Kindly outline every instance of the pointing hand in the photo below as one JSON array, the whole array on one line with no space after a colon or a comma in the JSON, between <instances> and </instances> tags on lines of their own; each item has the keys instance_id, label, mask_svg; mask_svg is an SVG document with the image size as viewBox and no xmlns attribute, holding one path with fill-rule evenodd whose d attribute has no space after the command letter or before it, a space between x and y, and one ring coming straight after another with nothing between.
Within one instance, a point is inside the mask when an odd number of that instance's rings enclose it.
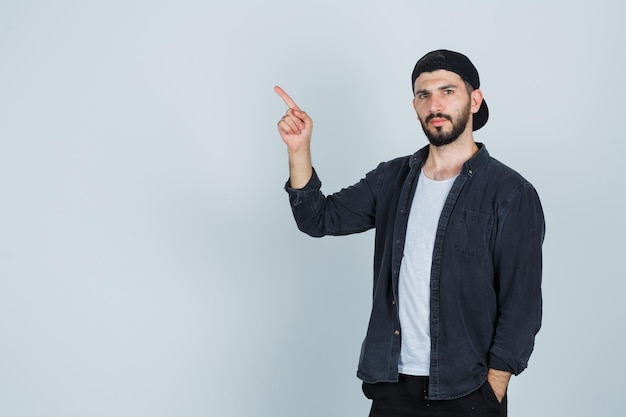
<instances>
[{"instance_id":1,"label":"pointing hand","mask_svg":"<svg viewBox=\"0 0 626 417\"><path fill-rule=\"evenodd\" d=\"M275 86L274 90L282 99L289 108L285 114L278 123L278 129L281 137L288 147L289 151L296 151L304 146L309 147L312 133L313 122L306 112L302 111L290 96L279 86Z\"/></svg>"}]
</instances>

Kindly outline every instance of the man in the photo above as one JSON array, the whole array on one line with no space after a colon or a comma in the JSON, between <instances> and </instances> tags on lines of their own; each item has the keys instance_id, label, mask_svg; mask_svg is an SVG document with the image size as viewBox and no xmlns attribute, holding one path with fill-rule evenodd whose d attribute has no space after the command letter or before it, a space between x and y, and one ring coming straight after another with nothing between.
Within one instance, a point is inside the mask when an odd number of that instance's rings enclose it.
<instances>
[{"instance_id":1,"label":"man","mask_svg":"<svg viewBox=\"0 0 626 417\"><path fill-rule=\"evenodd\" d=\"M490 156L485 146L474 141L473 133L487 122L489 114L482 94L477 70L465 54L439 49L427 54L417 62L412 74L413 106L430 144L413 154L382 163L356 184L329 196L320 193L321 182L311 164L310 142L313 122L279 86L274 88L290 108L278 124L279 132L288 149L290 177L286 187L298 228L312 236L343 235L375 228L374 282L372 312L362 348L357 375L362 380L364 394L372 400L371 417L437 416L507 416L506 393L510 376L519 374L526 368L541 321L541 282L544 218L539 198L533 186L517 173Z\"/></svg>"}]
</instances>

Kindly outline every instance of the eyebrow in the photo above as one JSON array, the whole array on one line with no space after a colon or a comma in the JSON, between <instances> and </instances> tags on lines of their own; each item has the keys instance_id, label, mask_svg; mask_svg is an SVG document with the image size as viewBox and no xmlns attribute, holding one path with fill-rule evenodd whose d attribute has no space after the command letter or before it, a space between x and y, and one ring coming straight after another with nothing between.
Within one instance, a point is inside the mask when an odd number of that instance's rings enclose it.
<instances>
[{"instance_id":1,"label":"eyebrow","mask_svg":"<svg viewBox=\"0 0 626 417\"><path fill-rule=\"evenodd\" d=\"M459 87L458 85L454 84L448 84L437 88L437 90L441 91L449 89L458 89ZM431 92L430 91L426 89L420 89L415 92L415 95L427 93Z\"/></svg>"}]
</instances>

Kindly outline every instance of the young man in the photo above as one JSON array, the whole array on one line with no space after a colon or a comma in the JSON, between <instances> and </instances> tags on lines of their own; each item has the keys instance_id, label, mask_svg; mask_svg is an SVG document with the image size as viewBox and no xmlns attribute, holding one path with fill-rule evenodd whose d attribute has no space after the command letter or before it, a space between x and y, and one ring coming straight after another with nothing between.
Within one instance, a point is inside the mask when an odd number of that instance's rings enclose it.
<instances>
[{"instance_id":1,"label":"young man","mask_svg":"<svg viewBox=\"0 0 626 417\"><path fill-rule=\"evenodd\" d=\"M521 176L489 155L485 146L474 141L473 133L488 121L488 109L481 93L478 71L465 55L447 50L429 52L417 62L412 74L413 106L430 144L413 154L382 163L356 184L327 197L320 192L321 183L311 164L310 142L313 122L279 86L274 88L290 108L278 124L278 130L288 149L290 178L286 186L295 219L300 230L312 236L343 235L375 228L374 283L372 313L362 348L357 375L363 380L363 391L372 401L370 417L438 416L506 416L506 392L510 376L519 374L526 368L541 321L542 300L541 295L542 247L545 225L540 201L534 187Z\"/></svg>"}]
</instances>

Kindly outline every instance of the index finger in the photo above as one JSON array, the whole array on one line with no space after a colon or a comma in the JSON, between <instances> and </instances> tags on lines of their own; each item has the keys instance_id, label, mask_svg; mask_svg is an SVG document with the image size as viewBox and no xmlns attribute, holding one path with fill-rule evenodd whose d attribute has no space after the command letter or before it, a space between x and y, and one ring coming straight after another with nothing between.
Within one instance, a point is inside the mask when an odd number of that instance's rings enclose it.
<instances>
[{"instance_id":1,"label":"index finger","mask_svg":"<svg viewBox=\"0 0 626 417\"><path fill-rule=\"evenodd\" d=\"M291 97L280 87L275 85L274 90L281 98L289 108L293 109L300 110L299 106L295 103Z\"/></svg>"}]
</instances>

